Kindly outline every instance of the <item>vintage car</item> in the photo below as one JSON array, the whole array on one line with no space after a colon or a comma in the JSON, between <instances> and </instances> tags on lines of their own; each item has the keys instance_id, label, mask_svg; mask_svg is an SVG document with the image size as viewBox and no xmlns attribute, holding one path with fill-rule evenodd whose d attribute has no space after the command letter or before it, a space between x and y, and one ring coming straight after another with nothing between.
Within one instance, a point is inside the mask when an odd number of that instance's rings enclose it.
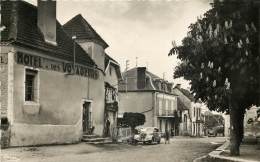
<instances>
[{"instance_id":1,"label":"vintage car","mask_svg":"<svg viewBox=\"0 0 260 162\"><path fill-rule=\"evenodd\" d=\"M207 130L209 131L207 133L209 138L210 137L215 137L219 134L222 134L220 135L224 136L224 126L220 125L222 126L217 126Z\"/></svg>"},{"instance_id":2,"label":"vintage car","mask_svg":"<svg viewBox=\"0 0 260 162\"><path fill-rule=\"evenodd\" d=\"M145 144L145 143L149 143L150 144L155 143L159 144L161 140L161 133L160 133L158 128L154 127L141 127L143 128L139 128L138 127L137 132L134 136L134 141L135 143L142 142Z\"/></svg>"}]
</instances>

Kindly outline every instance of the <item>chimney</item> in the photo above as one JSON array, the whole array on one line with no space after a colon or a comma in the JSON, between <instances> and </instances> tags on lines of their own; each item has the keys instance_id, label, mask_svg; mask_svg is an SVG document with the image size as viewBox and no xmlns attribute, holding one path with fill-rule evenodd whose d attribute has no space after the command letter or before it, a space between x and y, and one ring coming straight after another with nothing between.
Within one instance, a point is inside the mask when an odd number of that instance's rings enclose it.
<instances>
[{"instance_id":1,"label":"chimney","mask_svg":"<svg viewBox=\"0 0 260 162\"><path fill-rule=\"evenodd\" d=\"M172 93L172 91L173 83L168 83L167 86L167 91L171 93Z\"/></svg>"},{"instance_id":2,"label":"chimney","mask_svg":"<svg viewBox=\"0 0 260 162\"><path fill-rule=\"evenodd\" d=\"M37 0L38 6L37 24L41 31L44 37L45 42L55 45L57 45L56 40L56 1L52 0Z\"/></svg>"},{"instance_id":3,"label":"chimney","mask_svg":"<svg viewBox=\"0 0 260 162\"><path fill-rule=\"evenodd\" d=\"M144 89L146 85L146 67L138 67L137 70L137 89Z\"/></svg>"}]
</instances>

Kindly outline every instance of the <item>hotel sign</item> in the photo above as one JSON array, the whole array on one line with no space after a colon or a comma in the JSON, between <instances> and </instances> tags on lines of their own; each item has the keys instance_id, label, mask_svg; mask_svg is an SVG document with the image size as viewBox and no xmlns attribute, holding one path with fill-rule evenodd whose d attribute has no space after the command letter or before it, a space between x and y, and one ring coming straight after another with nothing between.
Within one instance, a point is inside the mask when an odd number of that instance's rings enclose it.
<instances>
[{"instance_id":1,"label":"hotel sign","mask_svg":"<svg viewBox=\"0 0 260 162\"><path fill-rule=\"evenodd\" d=\"M20 64L32 67L44 69L49 70L56 71L68 74L73 74L85 77L89 77L94 79L98 79L98 71L95 69L91 67L79 65L76 64L75 67L72 62L59 61L46 58L23 53L19 52L17 52L16 55L16 61L19 65Z\"/></svg>"}]
</instances>

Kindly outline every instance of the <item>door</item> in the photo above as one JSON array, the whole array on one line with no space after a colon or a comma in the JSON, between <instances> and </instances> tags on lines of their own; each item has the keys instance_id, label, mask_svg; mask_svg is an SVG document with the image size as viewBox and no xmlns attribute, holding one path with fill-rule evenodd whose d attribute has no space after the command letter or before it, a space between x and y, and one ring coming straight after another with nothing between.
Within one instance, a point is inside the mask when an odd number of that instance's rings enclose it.
<instances>
[{"instance_id":1,"label":"door","mask_svg":"<svg viewBox=\"0 0 260 162\"><path fill-rule=\"evenodd\" d=\"M91 128L91 115L90 106L90 102L84 102L83 107L83 114L82 121L83 119L82 123L83 133L88 133Z\"/></svg>"}]
</instances>

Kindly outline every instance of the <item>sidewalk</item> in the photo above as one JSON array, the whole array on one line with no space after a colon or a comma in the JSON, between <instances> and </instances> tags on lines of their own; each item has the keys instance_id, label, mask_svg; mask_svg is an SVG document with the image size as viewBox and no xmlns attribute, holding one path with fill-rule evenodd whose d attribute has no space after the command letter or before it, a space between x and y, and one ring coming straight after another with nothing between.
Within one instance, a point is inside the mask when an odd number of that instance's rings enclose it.
<instances>
[{"instance_id":1,"label":"sidewalk","mask_svg":"<svg viewBox=\"0 0 260 162\"><path fill-rule=\"evenodd\" d=\"M242 144L240 147L240 156L236 157L230 156L229 153L229 141L227 141L227 142L218 148L214 151L208 154L210 155L203 157L202 157L198 159L194 160L194 162L260 162L260 146L258 145L254 145Z\"/></svg>"},{"instance_id":2,"label":"sidewalk","mask_svg":"<svg viewBox=\"0 0 260 162\"><path fill-rule=\"evenodd\" d=\"M225 149L221 154L224 158L228 158L233 161L241 161L246 162L244 161L250 162L248 161L253 162L260 162L260 146L258 145L254 145L242 144L240 147L240 156L238 157L230 157L229 155L230 151L226 149L230 149L229 148Z\"/></svg>"}]
</instances>

